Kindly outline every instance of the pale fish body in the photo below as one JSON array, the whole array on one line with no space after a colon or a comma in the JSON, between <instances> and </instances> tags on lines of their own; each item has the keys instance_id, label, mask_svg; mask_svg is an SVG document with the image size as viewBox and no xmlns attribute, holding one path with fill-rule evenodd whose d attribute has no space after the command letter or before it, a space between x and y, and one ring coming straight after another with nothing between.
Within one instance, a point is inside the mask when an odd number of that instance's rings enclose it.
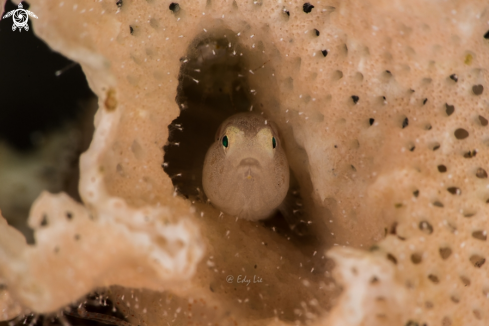
<instances>
[{"instance_id":1,"label":"pale fish body","mask_svg":"<svg viewBox=\"0 0 489 326\"><path fill-rule=\"evenodd\" d=\"M203 187L205 193L215 207L230 215L245 219L254 221L266 218L273 214L286 197L289 186L289 166L282 144L275 126L261 116L253 113L240 113L230 117L222 123L216 134L215 142L210 146L205 158L203 170Z\"/></svg>"}]
</instances>

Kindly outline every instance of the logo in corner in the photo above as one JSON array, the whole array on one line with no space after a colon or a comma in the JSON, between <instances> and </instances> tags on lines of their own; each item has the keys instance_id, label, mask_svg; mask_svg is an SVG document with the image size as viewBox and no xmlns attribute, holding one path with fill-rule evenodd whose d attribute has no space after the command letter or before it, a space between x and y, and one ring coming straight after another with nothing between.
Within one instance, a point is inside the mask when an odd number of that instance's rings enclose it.
<instances>
[{"instance_id":1,"label":"logo in corner","mask_svg":"<svg viewBox=\"0 0 489 326\"><path fill-rule=\"evenodd\" d=\"M38 17L32 12L28 10L23 9L23 4L19 2L18 9L12 10L7 13L3 16L3 19L13 16L13 21L12 30L15 31L18 27L19 33L23 28L27 31L29 30L28 21L28 16L31 16L37 19Z\"/></svg>"}]
</instances>

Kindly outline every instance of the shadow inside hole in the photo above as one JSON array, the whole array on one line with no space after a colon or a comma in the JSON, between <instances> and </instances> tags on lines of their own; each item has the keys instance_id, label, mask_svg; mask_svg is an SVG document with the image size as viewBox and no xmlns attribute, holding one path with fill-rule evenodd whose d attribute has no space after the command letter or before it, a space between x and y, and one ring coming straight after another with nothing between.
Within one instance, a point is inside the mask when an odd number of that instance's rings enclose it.
<instances>
[{"instance_id":1,"label":"shadow inside hole","mask_svg":"<svg viewBox=\"0 0 489 326\"><path fill-rule=\"evenodd\" d=\"M236 113L249 112L251 108L256 113L277 118L278 116L265 108L261 111L263 104L253 92L255 88L247 77L251 68L262 67L270 64L268 58L256 58L262 54L253 53L239 44L234 32L222 29L205 33L196 39L189 47L186 57L181 58L181 66L176 101L181 109L180 114L169 126L169 139L164 148L165 153L163 167L172 180L176 193L194 202L203 202L207 201L202 184L202 171L206 152L215 140L216 131L223 121ZM293 242L297 241L303 244L312 242L316 245L322 243L319 224L308 226L311 222L309 216L316 213L303 208L313 204L309 197L303 201L301 196L313 187L306 167L302 167L299 173L301 180L296 179L291 168L291 185L285 202L292 201L288 208L298 216L278 212L260 224L288 238ZM290 162L291 155L287 148L294 148L295 152L301 150L297 144L289 144L294 137L283 136L284 131L291 132L290 128L285 130L277 123L286 144L284 146ZM268 90L257 93L268 94ZM313 231L317 236L311 237ZM295 218L295 224L290 221Z\"/></svg>"},{"instance_id":2,"label":"shadow inside hole","mask_svg":"<svg viewBox=\"0 0 489 326\"><path fill-rule=\"evenodd\" d=\"M220 124L227 118L237 113L248 111L251 105L250 90L247 79L244 58L238 54L243 50L236 48L236 41L231 37L219 37L211 34L210 37L197 39L190 47L187 57L181 59L182 65L180 71L178 91L176 100L181 110L179 117L173 121L169 127L169 139L165 147L164 170L171 177L177 193L189 198L200 200L206 200L202 189L202 170L206 152L214 140L215 134ZM229 31L229 35L235 34Z\"/></svg>"}]
</instances>

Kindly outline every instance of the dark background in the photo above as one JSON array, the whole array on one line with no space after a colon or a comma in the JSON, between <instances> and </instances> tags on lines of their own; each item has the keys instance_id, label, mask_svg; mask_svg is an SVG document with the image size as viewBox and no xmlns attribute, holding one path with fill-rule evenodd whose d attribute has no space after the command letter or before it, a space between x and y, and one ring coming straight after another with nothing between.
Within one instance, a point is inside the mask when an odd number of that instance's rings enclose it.
<instances>
[{"instance_id":1,"label":"dark background","mask_svg":"<svg viewBox=\"0 0 489 326\"><path fill-rule=\"evenodd\" d=\"M89 88L85 77L80 66L72 61L53 51L42 41L33 34L31 22L32 16L29 20L29 31L12 31L12 17L0 20L0 141L3 140L19 151L26 151L34 149L33 133L43 133L61 126L64 121L74 119L83 112L80 100L94 96ZM17 9L17 5L7 0L4 12ZM61 75L56 76L54 72L65 69ZM28 3L22 2L25 10L29 8Z\"/></svg>"}]
</instances>

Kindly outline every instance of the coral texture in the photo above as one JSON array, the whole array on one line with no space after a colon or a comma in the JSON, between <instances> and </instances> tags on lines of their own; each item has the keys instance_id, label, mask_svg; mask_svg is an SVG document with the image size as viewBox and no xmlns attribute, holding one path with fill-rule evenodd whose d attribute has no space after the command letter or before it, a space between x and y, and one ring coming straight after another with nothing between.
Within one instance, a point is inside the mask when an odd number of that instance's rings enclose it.
<instances>
[{"instance_id":1,"label":"coral texture","mask_svg":"<svg viewBox=\"0 0 489 326\"><path fill-rule=\"evenodd\" d=\"M95 288L113 285L111 297L126 303L119 306L132 324L156 325L166 321L207 325L307 323L326 325L485 325L489 321L489 292L487 231L489 211L489 126L489 5L483 1L312 1L218 0L196 1L123 0L77 1L32 0L31 9L40 18L34 22L34 31L55 50L80 63L99 102L93 141L81 158L80 194L84 203L83 207L64 195L42 194L33 207L28 221L35 230L36 246L28 246L13 228L0 223L0 274L10 296L23 306L38 312L51 312L73 302ZM234 219L186 193L178 180L193 181L201 168L191 152L164 161L165 154L179 146L179 131L198 144L207 136L199 134L200 129L171 123L181 114L192 113L202 119L219 115L205 106L217 107L220 91L238 107L245 102L274 121L283 135L289 163L304 200L303 218L311 233L301 237L270 225ZM222 85L213 84L212 79L221 72L212 68L228 64L230 73ZM169 168L196 165L169 177L161 166ZM242 90L247 101L236 100ZM192 94L203 94L197 101Z\"/></svg>"}]
</instances>

